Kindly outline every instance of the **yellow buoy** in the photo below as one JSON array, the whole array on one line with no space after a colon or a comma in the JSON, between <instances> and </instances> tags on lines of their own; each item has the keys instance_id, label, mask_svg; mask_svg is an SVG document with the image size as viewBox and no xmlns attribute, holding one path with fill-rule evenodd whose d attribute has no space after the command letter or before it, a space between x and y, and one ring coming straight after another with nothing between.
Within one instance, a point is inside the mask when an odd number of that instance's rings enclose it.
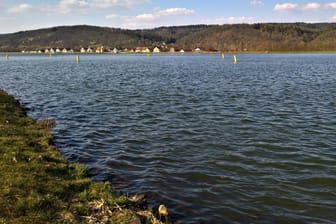
<instances>
[{"instance_id":1,"label":"yellow buoy","mask_svg":"<svg viewBox=\"0 0 336 224\"><path fill-rule=\"evenodd\" d=\"M233 56L234 64L237 64L237 56L235 55Z\"/></svg>"},{"instance_id":2,"label":"yellow buoy","mask_svg":"<svg viewBox=\"0 0 336 224\"><path fill-rule=\"evenodd\" d=\"M79 63L80 59L79 55L77 55L76 58L76 62Z\"/></svg>"}]
</instances>

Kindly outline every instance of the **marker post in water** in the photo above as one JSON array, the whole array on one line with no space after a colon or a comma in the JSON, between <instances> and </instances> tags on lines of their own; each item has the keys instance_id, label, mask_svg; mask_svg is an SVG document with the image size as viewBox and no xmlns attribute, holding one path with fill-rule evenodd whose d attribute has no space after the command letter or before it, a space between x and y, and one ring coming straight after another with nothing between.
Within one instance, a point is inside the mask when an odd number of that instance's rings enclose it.
<instances>
[{"instance_id":1,"label":"marker post in water","mask_svg":"<svg viewBox=\"0 0 336 224\"><path fill-rule=\"evenodd\" d=\"M222 53L222 59L226 58L225 57L224 53Z\"/></svg>"},{"instance_id":2,"label":"marker post in water","mask_svg":"<svg viewBox=\"0 0 336 224\"><path fill-rule=\"evenodd\" d=\"M5 56L6 61L7 60L9 60L9 55L7 53Z\"/></svg>"},{"instance_id":3,"label":"marker post in water","mask_svg":"<svg viewBox=\"0 0 336 224\"><path fill-rule=\"evenodd\" d=\"M233 57L234 64L237 64L237 56L235 54Z\"/></svg>"},{"instance_id":4,"label":"marker post in water","mask_svg":"<svg viewBox=\"0 0 336 224\"><path fill-rule=\"evenodd\" d=\"M79 55L76 55L76 62L79 63L80 62L80 58Z\"/></svg>"}]
</instances>

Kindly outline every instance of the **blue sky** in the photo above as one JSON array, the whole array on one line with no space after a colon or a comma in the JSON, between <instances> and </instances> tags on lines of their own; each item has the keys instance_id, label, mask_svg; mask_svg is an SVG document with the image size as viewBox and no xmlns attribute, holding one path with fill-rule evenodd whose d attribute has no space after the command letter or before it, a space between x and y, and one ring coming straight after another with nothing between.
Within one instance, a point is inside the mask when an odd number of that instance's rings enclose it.
<instances>
[{"instance_id":1,"label":"blue sky","mask_svg":"<svg viewBox=\"0 0 336 224\"><path fill-rule=\"evenodd\" d=\"M152 28L162 26L180 25L201 24L223 24L246 23L273 22L336 22L336 0L319 0L313 1L295 0L288 0L284 1L278 0L191 0L1 0L0 5L0 33L9 33L18 31L64 25L76 25L83 24L133 29L140 28Z\"/></svg>"}]
</instances>

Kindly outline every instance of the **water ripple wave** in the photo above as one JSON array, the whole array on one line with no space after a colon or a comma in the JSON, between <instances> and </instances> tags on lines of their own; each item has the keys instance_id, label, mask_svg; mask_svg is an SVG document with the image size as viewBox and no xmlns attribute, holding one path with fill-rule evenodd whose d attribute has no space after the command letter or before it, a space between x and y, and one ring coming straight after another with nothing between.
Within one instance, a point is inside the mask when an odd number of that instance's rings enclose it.
<instances>
[{"instance_id":1,"label":"water ripple wave","mask_svg":"<svg viewBox=\"0 0 336 224\"><path fill-rule=\"evenodd\" d=\"M83 55L79 64L75 64L73 56L12 56L9 61L0 61L0 86L20 99L29 110L29 114L36 118L55 117L58 124L54 131L57 144L68 159L84 163L89 169L90 174L97 180L111 180L117 189L128 193L145 192L154 205L159 201L168 205L174 214L173 218L188 223L334 223L336 202L336 75L336 54L275 54L271 55L239 55L239 63L235 65L227 57L223 61L219 55L166 55L147 57L140 55Z\"/></svg>"}]
</instances>

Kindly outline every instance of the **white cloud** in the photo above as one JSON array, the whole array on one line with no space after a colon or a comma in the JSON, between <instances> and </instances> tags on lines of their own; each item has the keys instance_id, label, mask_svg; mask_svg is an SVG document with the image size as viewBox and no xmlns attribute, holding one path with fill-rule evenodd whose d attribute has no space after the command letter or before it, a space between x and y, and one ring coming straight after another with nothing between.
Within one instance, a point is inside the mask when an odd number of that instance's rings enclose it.
<instances>
[{"instance_id":1,"label":"white cloud","mask_svg":"<svg viewBox=\"0 0 336 224\"><path fill-rule=\"evenodd\" d=\"M326 6L327 8L336 9L336 2L334 2L326 4Z\"/></svg>"},{"instance_id":2,"label":"white cloud","mask_svg":"<svg viewBox=\"0 0 336 224\"><path fill-rule=\"evenodd\" d=\"M114 19L119 18L119 16L115 14L110 14L104 17L107 19Z\"/></svg>"},{"instance_id":3,"label":"white cloud","mask_svg":"<svg viewBox=\"0 0 336 224\"><path fill-rule=\"evenodd\" d=\"M67 13L69 13L73 11L83 11L87 10L115 8L117 9L124 8L131 8L136 5L144 3L150 1L148 0L61 0L58 5L56 12Z\"/></svg>"},{"instance_id":4,"label":"white cloud","mask_svg":"<svg viewBox=\"0 0 336 224\"><path fill-rule=\"evenodd\" d=\"M276 4L274 8L274 11L289 11L294 10L298 8L298 5L293 3L284 3L282 4Z\"/></svg>"},{"instance_id":5,"label":"white cloud","mask_svg":"<svg viewBox=\"0 0 336 224\"><path fill-rule=\"evenodd\" d=\"M81 9L86 8L90 5L89 4L87 1L81 0L61 0L59 4L59 11L62 13L68 13L75 9Z\"/></svg>"},{"instance_id":6,"label":"white cloud","mask_svg":"<svg viewBox=\"0 0 336 224\"><path fill-rule=\"evenodd\" d=\"M179 20L180 16L185 16L190 15L195 13L195 11L191 9L183 8L169 8L163 10L157 9L155 10L151 13L147 13L141 14L134 16L125 16L117 17L125 24L121 24L125 27L132 28L151 28L164 25L171 25L175 23L179 23L181 22L176 20ZM106 19L113 19L113 17L111 17L107 16Z\"/></svg>"},{"instance_id":7,"label":"white cloud","mask_svg":"<svg viewBox=\"0 0 336 224\"><path fill-rule=\"evenodd\" d=\"M251 0L250 3L251 5L256 6L260 5L264 5L264 4L262 0Z\"/></svg>"},{"instance_id":8,"label":"white cloud","mask_svg":"<svg viewBox=\"0 0 336 224\"><path fill-rule=\"evenodd\" d=\"M306 4L303 8L305 10L316 10L320 8L322 6L318 3L310 3Z\"/></svg>"},{"instance_id":9,"label":"white cloud","mask_svg":"<svg viewBox=\"0 0 336 224\"><path fill-rule=\"evenodd\" d=\"M301 11L314 11L318 10L322 8L322 5L319 3L315 2L311 2L311 3L304 4L304 5L292 3L285 3L279 4L281 3L276 4L274 8L274 11L292 11L296 10ZM324 8L336 8L336 1L335 3L331 3L324 5L323 9Z\"/></svg>"},{"instance_id":10,"label":"white cloud","mask_svg":"<svg viewBox=\"0 0 336 224\"><path fill-rule=\"evenodd\" d=\"M243 16L239 17L229 17L223 18L225 17L219 18L217 18L213 20L209 20L205 22L208 24L234 24L249 23L253 23L255 22L253 17L248 17Z\"/></svg>"},{"instance_id":11,"label":"white cloud","mask_svg":"<svg viewBox=\"0 0 336 224\"><path fill-rule=\"evenodd\" d=\"M135 5L145 3L150 1L148 0L91 0L93 1L88 1L91 7L96 8L110 8L114 7L129 8L134 6Z\"/></svg>"},{"instance_id":12,"label":"white cloud","mask_svg":"<svg viewBox=\"0 0 336 224\"><path fill-rule=\"evenodd\" d=\"M142 14L138 15L132 18L129 19L131 20L141 22L148 21L146 22L151 21L155 21L153 20L158 19L159 15L151 14Z\"/></svg>"},{"instance_id":13,"label":"white cloud","mask_svg":"<svg viewBox=\"0 0 336 224\"><path fill-rule=\"evenodd\" d=\"M157 10L152 13L141 14L136 16L130 19L135 20L140 22L143 21L152 21L157 20L164 17L176 16L185 15L189 15L195 13L194 10L189 9L185 8L170 8L162 10Z\"/></svg>"},{"instance_id":14,"label":"white cloud","mask_svg":"<svg viewBox=\"0 0 336 224\"><path fill-rule=\"evenodd\" d=\"M33 8L31 5L24 3L21 4L16 6L15 6L9 9L8 12L13 13L19 13L29 10Z\"/></svg>"},{"instance_id":15,"label":"white cloud","mask_svg":"<svg viewBox=\"0 0 336 224\"><path fill-rule=\"evenodd\" d=\"M168 8L170 9L161 10L156 13L156 14L160 16L164 16L181 15L187 15L195 13L195 11L190 9L184 8Z\"/></svg>"}]
</instances>

